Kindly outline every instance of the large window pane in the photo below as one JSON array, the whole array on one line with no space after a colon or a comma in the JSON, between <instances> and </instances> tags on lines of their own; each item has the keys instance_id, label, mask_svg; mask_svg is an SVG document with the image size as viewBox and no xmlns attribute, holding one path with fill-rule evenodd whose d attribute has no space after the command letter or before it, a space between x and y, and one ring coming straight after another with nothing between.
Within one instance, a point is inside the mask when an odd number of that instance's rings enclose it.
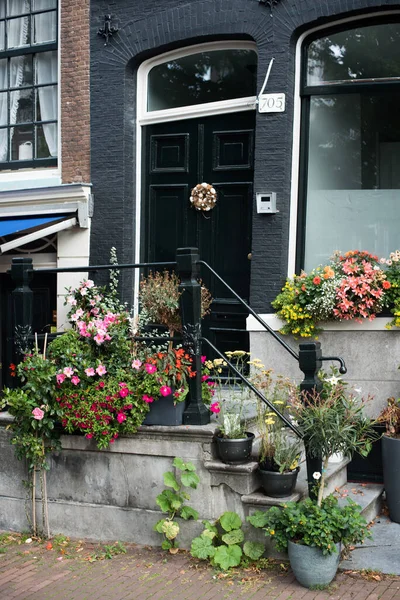
<instances>
[{"instance_id":1,"label":"large window pane","mask_svg":"<svg viewBox=\"0 0 400 600\"><path fill-rule=\"evenodd\" d=\"M398 234L400 222L400 141L400 114L399 110L400 92L387 94L346 94L334 96L310 97L310 108L309 149L304 269L308 270L317 265L326 262L334 251L354 249L367 250L384 257L398 247Z\"/></svg>"},{"instance_id":2,"label":"large window pane","mask_svg":"<svg viewBox=\"0 0 400 600\"><path fill-rule=\"evenodd\" d=\"M12 57L10 60L11 84L15 87L25 86L33 84L32 59L32 55L27 55L23 56Z\"/></svg>"},{"instance_id":3,"label":"large window pane","mask_svg":"<svg viewBox=\"0 0 400 600\"><path fill-rule=\"evenodd\" d=\"M400 78L400 56L399 52L400 40L400 23L387 23L361 27L333 34L315 41L309 45L307 59L307 85L325 85L330 83L343 82L349 83L363 80Z\"/></svg>"},{"instance_id":4,"label":"large window pane","mask_svg":"<svg viewBox=\"0 0 400 600\"><path fill-rule=\"evenodd\" d=\"M148 78L148 110L152 111L245 97L256 95L256 79L257 55L255 51L243 49L239 50L219 50L194 54L164 63L153 68L150 72Z\"/></svg>"},{"instance_id":5,"label":"large window pane","mask_svg":"<svg viewBox=\"0 0 400 600\"><path fill-rule=\"evenodd\" d=\"M56 40L56 11L41 13L34 15L34 30L33 43L35 44L49 42Z\"/></svg>"}]
</instances>

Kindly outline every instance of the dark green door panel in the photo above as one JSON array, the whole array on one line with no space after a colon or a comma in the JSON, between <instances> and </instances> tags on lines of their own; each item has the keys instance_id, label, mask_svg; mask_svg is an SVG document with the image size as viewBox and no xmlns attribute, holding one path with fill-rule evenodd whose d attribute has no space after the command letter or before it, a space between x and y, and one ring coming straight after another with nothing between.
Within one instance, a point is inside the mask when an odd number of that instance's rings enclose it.
<instances>
[{"instance_id":1,"label":"dark green door panel","mask_svg":"<svg viewBox=\"0 0 400 600\"><path fill-rule=\"evenodd\" d=\"M143 201L144 226L143 261L166 261L175 260L176 247L191 246L199 248L201 257L215 269L239 295L248 300L250 280L251 222L253 191L254 135L255 113L253 111L226 115L146 126L144 138L145 175ZM241 305L228 293L224 287L204 270L203 279L214 299L212 313L204 324L205 333L222 350L248 347L247 333L231 331L235 329L245 329L246 314ZM211 183L218 192L217 205L211 212L205 213L193 209L189 201L190 191L196 184L203 182Z\"/></svg>"}]
</instances>

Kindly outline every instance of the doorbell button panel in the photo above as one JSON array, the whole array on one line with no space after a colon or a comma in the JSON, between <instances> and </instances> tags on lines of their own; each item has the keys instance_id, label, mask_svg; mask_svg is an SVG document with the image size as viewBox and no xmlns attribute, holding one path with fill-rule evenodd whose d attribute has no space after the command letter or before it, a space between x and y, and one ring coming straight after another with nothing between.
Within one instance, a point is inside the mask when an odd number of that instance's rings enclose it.
<instances>
[{"instance_id":1,"label":"doorbell button panel","mask_svg":"<svg viewBox=\"0 0 400 600\"><path fill-rule=\"evenodd\" d=\"M276 207L276 192L265 192L256 194L257 206L257 213L262 214L274 214L279 212Z\"/></svg>"}]
</instances>

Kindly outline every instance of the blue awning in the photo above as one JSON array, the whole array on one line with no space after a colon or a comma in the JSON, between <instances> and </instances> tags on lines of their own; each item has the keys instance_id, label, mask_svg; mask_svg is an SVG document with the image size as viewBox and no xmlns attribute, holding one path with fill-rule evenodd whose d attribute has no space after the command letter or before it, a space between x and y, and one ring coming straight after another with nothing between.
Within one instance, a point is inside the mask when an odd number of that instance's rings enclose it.
<instances>
[{"instance_id":1,"label":"blue awning","mask_svg":"<svg viewBox=\"0 0 400 600\"><path fill-rule=\"evenodd\" d=\"M0 237L24 232L28 230L31 230L37 227L41 227L50 223L55 223L65 218L68 215L54 215L43 217L39 216L15 218L8 218L6 217L0 218Z\"/></svg>"}]
</instances>

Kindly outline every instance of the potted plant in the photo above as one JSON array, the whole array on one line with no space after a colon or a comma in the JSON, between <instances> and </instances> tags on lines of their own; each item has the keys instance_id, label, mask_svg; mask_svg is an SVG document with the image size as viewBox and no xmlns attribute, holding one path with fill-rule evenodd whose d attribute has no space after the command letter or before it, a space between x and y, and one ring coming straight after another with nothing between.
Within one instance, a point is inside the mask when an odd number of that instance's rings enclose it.
<instances>
[{"instance_id":1,"label":"potted plant","mask_svg":"<svg viewBox=\"0 0 400 600\"><path fill-rule=\"evenodd\" d=\"M400 524L400 482L399 478L400 466L400 400L392 397L388 399L388 403L386 407L379 416L377 421L386 425L386 432L382 437L382 455L383 477L387 503L391 520Z\"/></svg>"},{"instance_id":2,"label":"potted plant","mask_svg":"<svg viewBox=\"0 0 400 600\"><path fill-rule=\"evenodd\" d=\"M347 392L334 369L330 378L324 376L322 392L291 397L291 411L303 433L308 452L311 457L322 457L322 473L314 472L314 478L317 482L316 499L309 498L298 504L292 503L285 504L282 510L275 507L264 513L259 512L249 518L253 525L264 528L266 534L276 540L277 550L288 549L290 562L295 575L299 582L306 587L317 585L328 585L335 575L338 566L340 553L340 543L345 545L362 542L367 533L365 520L361 516L358 506L351 502L341 507L333 495L323 498L329 456L340 451L347 457L356 451L366 456L375 437L371 420L363 416L364 402Z\"/></svg>"},{"instance_id":3,"label":"potted plant","mask_svg":"<svg viewBox=\"0 0 400 600\"><path fill-rule=\"evenodd\" d=\"M249 392L242 382L238 382L228 371L228 378L222 382L221 377L222 369L228 365L222 358L205 361L205 367L214 384L213 392L217 395L217 400L210 404L210 411L217 415L218 428L215 434L215 440L219 457L225 464L242 464L248 462L251 458L253 442L255 438L253 433L247 431L247 423L245 407L245 401L250 398ZM242 372L246 370L249 357L249 352L238 350L231 352L227 352L226 356L233 362L236 368Z\"/></svg>"},{"instance_id":4,"label":"potted plant","mask_svg":"<svg viewBox=\"0 0 400 600\"><path fill-rule=\"evenodd\" d=\"M141 320L142 327L149 324L164 326L168 331L171 338L176 332L180 332L182 328L181 320L179 312L179 299L181 294L179 291L179 277L173 272L165 271L161 272L150 272L148 276L142 279L140 283L139 297L141 310L143 314ZM201 316L202 318L209 313L212 300L210 293L206 287L202 284L201 289ZM172 349L172 343L171 341L168 348Z\"/></svg>"},{"instance_id":5,"label":"potted plant","mask_svg":"<svg viewBox=\"0 0 400 600\"><path fill-rule=\"evenodd\" d=\"M273 497L288 497L293 493L296 483L298 473L300 469L299 464L301 453L301 441L290 436L277 414L260 401L258 401L257 410L258 429L260 434L259 457L259 473L263 490L266 495ZM265 394L280 413L288 416L288 410L287 400L293 385L290 381L280 377L273 379L271 372L267 373L268 385L261 386ZM252 378L256 385L259 378L259 372Z\"/></svg>"}]
</instances>

